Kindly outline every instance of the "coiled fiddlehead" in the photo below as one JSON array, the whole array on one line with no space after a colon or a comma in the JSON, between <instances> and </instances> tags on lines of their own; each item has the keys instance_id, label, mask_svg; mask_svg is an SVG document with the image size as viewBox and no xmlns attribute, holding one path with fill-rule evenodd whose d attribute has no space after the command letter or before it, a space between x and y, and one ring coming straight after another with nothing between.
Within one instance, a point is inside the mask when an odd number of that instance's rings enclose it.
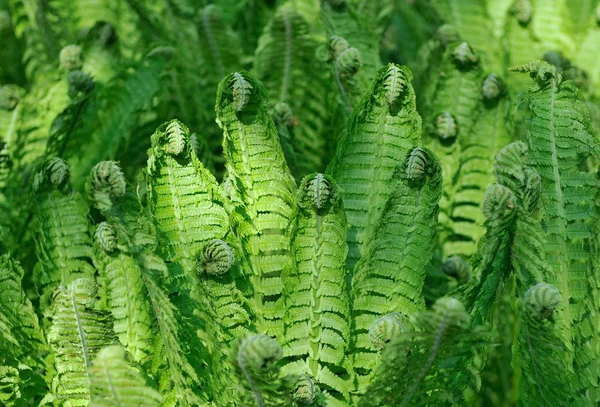
<instances>
[{"instance_id":1,"label":"coiled fiddlehead","mask_svg":"<svg viewBox=\"0 0 600 407\"><path fill-rule=\"evenodd\" d=\"M386 345L392 341L399 333L407 331L406 327L400 320L396 314L389 315L386 315L374 321L369 329L368 334L372 344L377 350L381 351L385 349Z\"/></svg>"},{"instance_id":2,"label":"coiled fiddlehead","mask_svg":"<svg viewBox=\"0 0 600 407\"><path fill-rule=\"evenodd\" d=\"M90 175L88 183L89 193L90 198L101 211L108 210L112 207L112 200L116 198L120 198L124 196L126 192L126 181L121 169L116 162L110 161L102 161L94 166Z\"/></svg>"},{"instance_id":3,"label":"coiled fiddlehead","mask_svg":"<svg viewBox=\"0 0 600 407\"><path fill-rule=\"evenodd\" d=\"M106 222L101 222L97 227L95 235L96 241L101 248L107 252L112 252L117 246L117 237L115 232L113 228Z\"/></svg>"},{"instance_id":4,"label":"coiled fiddlehead","mask_svg":"<svg viewBox=\"0 0 600 407\"><path fill-rule=\"evenodd\" d=\"M232 91L233 95L233 104L237 112L243 110L249 101L253 88L250 82L240 73L237 72L233 74L231 82Z\"/></svg>"},{"instance_id":5,"label":"coiled fiddlehead","mask_svg":"<svg viewBox=\"0 0 600 407\"><path fill-rule=\"evenodd\" d=\"M557 308L561 301L561 296L559 290L552 285L545 283L540 283L528 289L524 297L523 305L528 317L536 321L542 321L548 319Z\"/></svg>"},{"instance_id":6,"label":"coiled fiddlehead","mask_svg":"<svg viewBox=\"0 0 600 407\"><path fill-rule=\"evenodd\" d=\"M442 265L442 271L447 275L456 279L460 285L467 283L471 277L471 271L469 266L467 262L461 257L457 255L453 255L446 259Z\"/></svg>"},{"instance_id":7,"label":"coiled fiddlehead","mask_svg":"<svg viewBox=\"0 0 600 407\"><path fill-rule=\"evenodd\" d=\"M189 129L187 127L177 120L173 120L166 126L166 134L168 143L167 148L168 153L176 156L181 154L185 150L186 144L186 139L189 133Z\"/></svg>"},{"instance_id":8,"label":"coiled fiddlehead","mask_svg":"<svg viewBox=\"0 0 600 407\"><path fill-rule=\"evenodd\" d=\"M505 92L505 87L504 83L500 77L493 73L487 76L484 81L481 89L481 93L485 102L489 103L494 102Z\"/></svg>"},{"instance_id":9,"label":"coiled fiddlehead","mask_svg":"<svg viewBox=\"0 0 600 407\"><path fill-rule=\"evenodd\" d=\"M445 112L435 117L435 132L438 137L443 140L447 140L452 139L456 137L458 131L458 127L455 118L449 112Z\"/></svg>"},{"instance_id":10,"label":"coiled fiddlehead","mask_svg":"<svg viewBox=\"0 0 600 407\"><path fill-rule=\"evenodd\" d=\"M352 76L356 74L360 68L362 64L362 59L359 50L353 47L349 47L342 51L338 56L335 61L335 67L336 73L338 77L347 77Z\"/></svg>"},{"instance_id":11,"label":"coiled fiddlehead","mask_svg":"<svg viewBox=\"0 0 600 407\"><path fill-rule=\"evenodd\" d=\"M92 89L94 85L92 78L86 73L79 70L73 70L69 72L67 80L69 88L68 89L68 95L73 99L81 94L85 94L89 93Z\"/></svg>"},{"instance_id":12,"label":"coiled fiddlehead","mask_svg":"<svg viewBox=\"0 0 600 407\"><path fill-rule=\"evenodd\" d=\"M64 47L60 52L59 56L60 62L60 66L65 69L69 71L77 70L81 69L83 63L81 55L82 53L81 46L72 44Z\"/></svg>"},{"instance_id":13,"label":"coiled fiddlehead","mask_svg":"<svg viewBox=\"0 0 600 407\"><path fill-rule=\"evenodd\" d=\"M334 191L332 183L328 176L318 173L304 178L300 186L299 191L298 205L305 209L311 208L317 212L323 209L330 207L334 200L338 200L337 195L337 191Z\"/></svg>"},{"instance_id":14,"label":"coiled fiddlehead","mask_svg":"<svg viewBox=\"0 0 600 407\"><path fill-rule=\"evenodd\" d=\"M444 24L438 28L434 35L434 38L442 43L444 47L452 43L460 41L460 35L458 31L455 26L448 24Z\"/></svg>"},{"instance_id":15,"label":"coiled fiddlehead","mask_svg":"<svg viewBox=\"0 0 600 407\"><path fill-rule=\"evenodd\" d=\"M463 42L456 46L452 52L452 58L457 67L464 70L469 69L474 66L479 62L479 58L475 52L467 42Z\"/></svg>"},{"instance_id":16,"label":"coiled fiddlehead","mask_svg":"<svg viewBox=\"0 0 600 407\"><path fill-rule=\"evenodd\" d=\"M45 170L47 176L51 183L57 186L62 186L68 181L69 177L69 169L66 163L61 159L56 157L49 160L46 165Z\"/></svg>"},{"instance_id":17,"label":"coiled fiddlehead","mask_svg":"<svg viewBox=\"0 0 600 407\"><path fill-rule=\"evenodd\" d=\"M294 125L294 119L292 111L290 107L287 103L283 102L277 102L273 108L272 116L273 120L276 124L281 124L289 128Z\"/></svg>"},{"instance_id":18,"label":"coiled fiddlehead","mask_svg":"<svg viewBox=\"0 0 600 407\"><path fill-rule=\"evenodd\" d=\"M412 182L416 182L420 181L424 179L427 173L427 169L429 162L429 157L427 153L422 147L417 147L411 151L408 157L406 168L406 173L408 180Z\"/></svg>"},{"instance_id":19,"label":"coiled fiddlehead","mask_svg":"<svg viewBox=\"0 0 600 407\"><path fill-rule=\"evenodd\" d=\"M515 17L519 23L524 26L528 24L531 20L533 11L532 5L530 0L516 0L512 8L511 7L511 12Z\"/></svg>"},{"instance_id":20,"label":"coiled fiddlehead","mask_svg":"<svg viewBox=\"0 0 600 407\"><path fill-rule=\"evenodd\" d=\"M213 239L207 244L203 250L198 253L196 260L196 270L198 274L205 273L211 276L217 276L225 274L231 267L233 263L233 254L231 249L226 242L219 239Z\"/></svg>"},{"instance_id":21,"label":"coiled fiddlehead","mask_svg":"<svg viewBox=\"0 0 600 407\"><path fill-rule=\"evenodd\" d=\"M300 405L310 405L315 400L316 396L320 393L320 389L310 376L306 374L301 374L296 384L296 387L293 393L293 397L294 401Z\"/></svg>"},{"instance_id":22,"label":"coiled fiddlehead","mask_svg":"<svg viewBox=\"0 0 600 407\"><path fill-rule=\"evenodd\" d=\"M485 217L490 221L498 224L503 227L507 227L513 219L516 212L516 202L513 193L507 188L499 184L494 184L487 189L482 206L482 210Z\"/></svg>"},{"instance_id":23,"label":"coiled fiddlehead","mask_svg":"<svg viewBox=\"0 0 600 407\"><path fill-rule=\"evenodd\" d=\"M335 61L339 56L342 52L349 48L349 44L346 39L340 36L332 36L330 39L329 48L330 56L331 60Z\"/></svg>"},{"instance_id":24,"label":"coiled fiddlehead","mask_svg":"<svg viewBox=\"0 0 600 407\"><path fill-rule=\"evenodd\" d=\"M14 109L18 104L20 100L22 95L19 86L9 84L4 86L0 87L0 109L10 111Z\"/></svg>"},{"instance_id":25,"label":"coiled fiddlehead","mask_svg":"<svg viewBox=\"0 0 600 407\"><path fill-rule=\"evenodd\" d=\"M242 341L237 352L237 364L244 375L253 393L256 402L261 407L265 405L255 380L256 373L266 372L270 371L283 355L283 350L276 340L264 334L260 334L249 337Z\"/></svg>"}]
</instances>

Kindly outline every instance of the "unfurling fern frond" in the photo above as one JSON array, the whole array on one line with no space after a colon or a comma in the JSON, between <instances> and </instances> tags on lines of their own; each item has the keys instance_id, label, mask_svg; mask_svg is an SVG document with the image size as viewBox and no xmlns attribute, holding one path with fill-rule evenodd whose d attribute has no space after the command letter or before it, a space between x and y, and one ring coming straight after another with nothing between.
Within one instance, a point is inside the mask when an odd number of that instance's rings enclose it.
<instances>
[{"instance_id":1,"label":"unfurling fern frond","mask_svg":"<svg viewBox=\"0 0 600 407\"><path fill-rule=\"evenodd\" d=\"M446 259L442 265L442 269L445 274L454 278L458 281L461 285L466 283L470 280L471 276L471 271L469 266L465 260L458 256L454 255Z\"/></svg>"},{"instance_id":2,"label":"unfurling fern frond","mask_svg":"<svg viewBox=\"0 0 600 407\"><path fill-rule=\"evenodd\" d=\"M214 276L222 275L230 270L233 262L233 256L232 249L223 241L218 239L214 239L207 243L207 244L203 250L198 253L196 261L196 269L199 274L204 273Z\"/></svg>"},{"instance_id":3,"label":"unfurling fern frond","mask_svg":"<svg viewBox=\"0 0 600 407\"><path fill-rule=\"evenodd\" d=\"M279 407L292 406L291 385L280 373L279 361L283 355L283 349L272 337L262 334L251 336L241 341L234 347L232 355L236 371L244 386L240 391L243 402L254 404L260 407Z\"/></svg>"},{"instance_id":4,"label":"unfurling fern frond","mask_svg":"<svg viewBox=\"0 0 600 407\"><path fill-rule=\"evenodd\" d=\"M85 277L93 278L95 272L92 262L93 257L92 240L88 216L89 208L79 193L71 191L68 181L69 177L69 170L65 162L58 158L54 158L43 163L39 170L34 176L33 185L35 196L37 227L38 233L36 237L36 251L38 262L34 271L34 281L38 290L42 297L42 307L46 307L52 291L60 285L68 285L75 279Z\"/></svg>"},{"instance_id":5,"label":"unfurling fern frond","mask_svg":"<svg viewBox=\"0 0 600 407\"><path fill-rule=\"evenodd\" d=\"M318 43L311 34L311 28L306 20L290 4L279 7L273 18L265 28L261 37L255 54L254 63L257 78L262 81L268 91L271 103L287 103L297 118L292 136L293 149L296 153L294 166L296 179L300 179L307 174L324 168L327 157L325 155L333 141L326 133L327 120L330 114L324 107L327 103L327 96L330 85L323 77L314 75L314 72L325 71L326 67L315 55ZM304 85L310 82L310 86Z\"/></svg>"},{"instance_id":6,"label":"unfurling fern frond","mask_svg":"<svg viewBox=\"0 0 600 407\"><path fill-rule=\"evenodd\" d=\"M393 341L395 337L407 331L407 329L400 319L401 314L391 314L382 317L373 322L368 332L373 347L379 351L383 351L388 344Z\"/></svg>"},{"instance_id":7,"label":"unfurling fern frond","mask_svg":"<svg viewBox=\"0 0 600 407\"><path fill-rule=\"evenodd\" d=\"M558 290L550 284L541 283L529 288L522 299L522 308L520 312L520 331L513 347L513 366L520 375L520 405L536 404L545 407L553 406L572 405L573 401L572 385L573 379L573 374L564 363L565 359L561 354L565 352L564 344L561 340L552 316L561 302L561 296Z\"/></svg>"},{"instance_id":8,"label":"unfurling fern frond","mask_svg":"<svg viewBox=\"0 0 600 407\"><path fill-rule=\"evenodd\" d=\"M148 386L141 374L127 362L125 349L119 346L109 346L101 350L96 356L90 369L91 395L90 407L160 407L162 400L161 395L154 389Z\"/></svg>"},{"instance_id":9,"label":"unfurling fern frond","mask_svg":"<svg viewBox=\"0 0 600 407\"><path fill-rule=\"evenodd\" d=\"M283 285L282 276L292 268L290 241L288 229L291 223L295 206L295 183L284 158L275 126L269 114L268 98L264 86L249 74L243 72L239 74L251 85L252 92L243 111L237 111L236 94L234 84L236 74L229 75L220 83L216 106L218 123L224 131L223 148L229 177L227 182L235 186L227 193L234 207L230 222L242 248L241 263L249 272L254 291L253 305L257 315L258 330L271 334L279 338L283 330ZM269 160L263 159L268 154Z\"/></svg>"},{"instance_id":10,"label":"unfurling fern frond","mask_svg":"<svg viewBox=\"0 0 600 407\"><path fill-rule=\"evenodd\" d=\"M417 147L404 156L391 183L393 190L386 203L371 237L366 241L364 255L356 265L352 280L353 344L354 348L353 357L354 371L353 386L359 394L363 394L379 361L372 355L376 352L371 345L369 330L374 322L385 315L398 313L407 316L423 311L425 306L422 291L425 280L425 268L431 259L433 252L439 201L441 193L441 169L436 159L430 151ZM422 170L423 176L418 178L413 177L417 164L423 166ZM418 163L414 160L418 156L424 160ZM407 323L407 330L412 327Z\"/></svg>"},{"instance_id":11,"label":"unfurling fern frond","mask_svg":"<svg viewBox=\"0 0 600 407\"><path fill-rule=\"evenodd\" d=\"M456 404L464 403L464 391L468 388L476 388L476 381L470 372L476 348L485 343L485 336L477 329L472 328L469 316L463 304L454 298L444 297L436 301L431 311L423 312L411 318L411 326L417 327L416 331L399 332L386 347L381 357L382 361L374 380L360 401L359 406L364 407L410 406Z\"/></svg>"},{"instance_id":12,"label":"unfurling fern frond","mask_svg":"<svg viewBox=\"0 0 600 407\"><path fill-rule=\"evenodd\" d=\"M90 396L90 385L89 381L94 358L103 347L111 345L116 339L112 328L112 319L107 312L98 310L96 305L97 287L93 281L88 279L79 279L72 282L68 288L61 287L56 294L54 299L52 324L48 333L48 341L54 353L56 374L52 381L51 390L57 400L67 400L71 403L84 406L89 404Z\"/></svg>"},{"instance_id":13,"label":"unfurling fern frond","mask_svg":"<svg viewBox=\"0 0 600 407\"><path fill-rule=\"evenodd\" d=\"M600 371L589 364L595 357L590 352L600 346L600 334L598 330L587 328L594 326L597 318L600 293L595 285L590 286L589 281L596 279L594 270L595 260L590 252L580 248L592 246L596 240L594 226L596 219L595 207L598 193L598 181L595 174L584 171L586 159L596 160L599 150L598 142L590 121L589 113L581 93L571 81L564 81L554 66L542 61L535 61L513 69L519 72L528 72L535 82L524 99L529 109L526 121L529 148L526 162L541 175L541 198L544 211L542 221L548 226L545 232L548 243L544 251L547 255L547 264L551 267L545 280L557 288L564 299L555 319L561 328L562 337L567 344L566 358L571 361L578 378L576 389L581 392L589 392L589 398L594 402L600 402L600 386L594 385L589 389L590 380L595 383L600 377Z\"/></svg>"},{"instance_id":14,"label":"unfurling fern frond","mask_svg":"<svg viewBox=\"0 0 600 407\"><path fill-rule=\"evenodd\" d=\"M352 115L340 139L335 157L327 170L340 186L350 228L348 236L349 253L346 267L351 270L364 252L367 239L371 236L388 198L393 190L393 174L399 162L406 157L407 153L420 143L421 129L421 119L416 110L415 96L409 81L413 78L408 68L389 65L379 71L370 89ZM390 70L404 78L402 90L396 98L392 107L388 102ZM401 83L397 81L396 88Z\"/></svg>"},{"instance_id":15,"label":"unfurling fern frond","mask_svg":"<svg viewBox=\"0 0 600 407\"><path fill-rule=\"evenodd\" d=\"M237 112L241 111L245 107L248 102L252 92L252 85L239 73L237 72L232 75L231 83L233 98L233 103Z\"/></svg>"},{"instance_id":16,"label":"unfurling fern frond","mask_svg":"<svg viewBox=\"0 0 600 407\"><path fill-rule=\"evenodd\" d=\"M282 373L307 375L318 383L322 392L320 396L333 406L348 403L349 395L347 360L346 354L350 337L348 320L350 312L346 283L345 261L347 252L346 236L347 226L338 186L330 176L318 173L309 175L303 179L298 192L298 207L294 220L291 235L291 243L296 269L283 279L289 295L286 299L285 327L283 347L285 364L282 369Z\"/></svg>"}]
</instances>

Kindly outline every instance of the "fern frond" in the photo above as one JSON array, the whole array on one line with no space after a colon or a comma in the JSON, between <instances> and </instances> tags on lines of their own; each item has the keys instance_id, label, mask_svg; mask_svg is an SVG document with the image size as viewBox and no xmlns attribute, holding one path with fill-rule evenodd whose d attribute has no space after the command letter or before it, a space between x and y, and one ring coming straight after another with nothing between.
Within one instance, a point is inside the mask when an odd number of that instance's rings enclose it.
<instances>
[{"instance_id":1,"label":"fern frond","mask_svg":"<svg viewBox=\"0 0 600 407\"><path fill-rule=\"evenodd\" d=\"M563 354L565 349L551 317L561 302L561 295L555 287L541 282L529 289L522 300L522 308L520 312L520 332L513 348L513 365L516 371L520 373L520 395L519 406L536 405L544 406L567 405L573 403L571 386L573 373L565 366Z\"/></svg>"},{"instance_id":2,"label":"fern frond","mask_svg":"<svg viewBox=\"0 0 600 407\"><path fill-rule=\"evenodd\" d=\"M471 327L469 316L461 302L451 297L443 297L436 301L431 311L422 312L412 318L412 323L418 330L399 333L387 346L382 355L382 362L373 381L360 401L359 406L364 407L444 405L456 404L460 405L465 403L463 391L468 388L476 388L476 383L469 371L477 347L485 343L485 336L477 329Z\"/></svg>"},{"instance_id":3,"label":"fern frond","mask_svg":"<svg viewBox=\"0 0 600 407\"><path fill-rule=\"evenodd\" d=\"M356 266L352 282L353 341L354 387L360 394L364 392L373 372L377 365L369 336L369 330L375 320L386 315L396 313L408 317L424 310L424 299L422 293L425 276L425 268L431 259L433 251L439 200L441 193L441 171L436 159L429 151L417 147L402 159L391 182L393 186L393 191L381 213L378 224L369 240L365 244L365 253ZM415 171L415 167L419 167L419 171Z\"/></svg>"},{"instance_id":4,"label":"fern frond","mask_svg":"<svg viewBox=\"0 0 600 407\"><path fill-rule=\"evenodd\" d=\"M90 226L88 217L89 209L82 197L76 192L70 190L68 170L66 163L57 157L45 162L34 176L33 187L35 192L36 216L37 220L36 251L38 262L34 271L34 282L38 291L42 297L40 302L44 308L48 305L48 299L53 290L60 285L67 285L76 279L84 277L93 278L95 272L92 261L93 254L92 243L92 238L89 232Z\"/></svg>"},{"instance_id":5,"label":"fern frond","mask_svg":"<svg viewBox=\"0 0 600 407\"><path fill-rule=\"evenodd\" d=\"M91 279L79 279L72 282L68 288L60 287L55 296L52 323L48 333L48 341L54 353L56 374L52 380L51 390L57 400L67 400L72 405L88 406L90 398L90 379L93 360L97 354L103 347L111 345L116 339L111 329L112 321L109 313L98 310L96 306L97 286Z\"/></svg>"},{"instance_id":6,"label":"fern frond","mask_svg":"<svg viewBox=\"0 0 600 407\"><path fill-rule=\"evenodd\" d=\"M91 407L160 407L162 400L161 395L155 390L147 385L140 373L129 364L126 359L125 349L119 346L110 346L103 349L96 355L90 372L91 390Z\"/></svg>"},{"instance_id":7,"label":"fern frond","mask_svg":"<svg viewBox=\"0 0 600 407\"><path fill-rule=\"evenodd\" d=\"M543 222L547 225L546 234L548 243L546 247L547 261L552 268L546 280L559 290L564 299L564 306L559 311L557 317L565 341L568 345L567 354L579 379L577 387L578 392L588 391L593 402L600 400L600 388L597 384L590 387L589 383L597 383L600 372L589 350L599 347L600 339L597 329L590 330L585 326L594 326L598 311L596 306L600 293L595 285L590 286L588 282L595 278L592 269L594 262L589 252L581 249L593 242L592 223L595 219L594 208L597 196L598 182L595 175L581 170L587 157L596 157L599 151L598 142L591 125L588 111L581 94L572 82L563 80L552 65L542 61L536 61L514 69L520 72L529 72L535 83L530 89L525 100L529 109L527 121L529 151L527 157L527 163L537 170L541 176L542 204L544 208Z\"/></svg>"},{"instance_id":8,"label":"fern frond","mask_svg":"<svg viewBox=\"0 0 600 407\"><path fill-rule=\"evenodd\" d=\"M259 41L254 60L254 67L258 79L262 81L269 93L269 97L272 103L283 102L288 104L296 118L296 124L293 134L293 145L297 155L296 167L298 172L294 174L298 180L311 172L323 170L325 159L324 154L326 145L329 141L325 131L328 112L322 108L326 104L329 85L323 78L319 79L314 73L325 70L324 64L314 56L318 43L311 37L311 28L303 17L293 10L292 4L281 6L265 30Z\"/></svg>"},{"instance_id":9,"label":"fern frond","mask_svg":"<svg viewBox=\"0 0 600 407\"><path fill-rule=\"evenodd\" d=\"M290 241L288 229L291 223L295 204L295 184L287 165L278 138L275 126L268 113L268 97L262 84L247 73L243 72L229 75L220 83L216 106L218 123L224 131L223 147L230 183L235 187L230 190L229 196L234 206L231 222L243 250L243 259L249 272L254 291L253 305L258 317L257 326L259 332L264 331L278 337L283 333L283 288L282 275L292 268ZM231 83L237 74L251 85L252 92L243 110L236 111L236 92Z\"/></svg>"},{"instance_id":10,"label":"fern frond","mask_svg":"<svg viewBox=\"0 0 600 407\"><path fill-rule=\"evenodd\" d=\"M350 314L345 267L347 227L339 190L334 180L330 177L319 173L306 176L299 187L298 206L291 235L296 271L283 279L289 295L286 299L285 327L283 348L286 364L282 369L283 373L305 374L320 385L321 390L328 390L327 398L333 398L330 403L349 403L349 385L346 380L348 363L346 355L350 332L348 319Z\"/></svg>"},{"instance_id":11,"label":"fern frond","mask_svg":"<svg viewBox=\"0 0 600 407\"><path fill-rule=\"evenodd\" d=\"M397 165L412 148L420 144L421 128L421 119L416 109L414 92L409 82L412 76L408 68L390 64L379 71L369 90L355 110L339 142L336 154L327 171L339 184L350 227L348 235L348 252L347 268L351 270L365 250L365 242L371 236L388 198L392 192L392 176ZM388 96L390 92L399 94L390 106ZM392 77L403 78L393 84L388 80Z\"/></svg>"}]
</instances>

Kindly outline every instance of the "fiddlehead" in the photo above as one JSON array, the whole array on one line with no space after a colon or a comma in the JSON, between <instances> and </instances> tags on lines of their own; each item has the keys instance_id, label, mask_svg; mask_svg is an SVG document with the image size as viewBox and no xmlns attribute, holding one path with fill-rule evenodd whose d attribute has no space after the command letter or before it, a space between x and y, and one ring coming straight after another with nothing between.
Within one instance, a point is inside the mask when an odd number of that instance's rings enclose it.
<instances>
[{"instance_id":1,"label":"fiddlehead","mask_svg":"<svg viewBox=\"0 0 600 407\"><path fill-rule=\"evenodd\" d=\"M519 23L524 26L529 24L531 20L533 12L533 8L530 0L516 0L512 7L510 11L515 17Z\"/></svg>"},{"instance_id":2,"label":"fiddlehead","mask_svg":"<svg viewBox=\"0 0 600 407\"><path fill-rule=\"evenodd\" d=\"M5 86L0 87L0 109L8 111L12 111L17 105L22 97L22 91L17 85L3 85Z\"/></svg>"},{"instance_id":3,"label":"fiddlehead","mask_svg":"<svg viewBox=\"0 0 600 407\"><path fill-rule=\"evenodd\" d=\"M542 321L547 319L554 313L561 301L561 295L557 288L552 285L545 283L539 283L528 290L525 295L523 301L523 305L528 317L534 321Z\"/></svg>"},{"instance_id":4,"label":"fiddlehead","mask_svg":"<svg viewBox=\"0 0 600 407\"><path fill-rule=\"evenodd\" d=\"M406 327L399 318L402 315L391 314L381 317L373 322L368 332L369 338L374 348L382 352L385 348L399 333L408 331Z\"/></svg>"},{"instance_id":5,"label":"fiddlehead","mask_svg":"<svg viewBox=\"0 0 600 407\"><path fill-rule=\"evenodd\" d=\"M102 161L94 166L90 175L88 183L88 193L91 199L99 210L103 211L107 211L111 209L113 205L113 200L118 200L125 196L127 184L123 173L118 164L112 161Z\"/></svg>"},{"instance_id":6,"label":"fiddlehead","mask_svg":"<svg viewBox=\"0 0 600 407\"><path fill-rule=\"evenodd\" d=\"M211 276L219 276L228 272L232 265L233 261L233 252L226 242L218 239L214 239L209 241L203 250L198 253L196 260L196 270L198 274L206 273Z\"/></svg>"},{"instance_id":7,"label":"fiddlehead","mask_svg":"<svg viewBox=\"0 0 600 407\"><path fill-rule=\"evenodd\" d=\"M101 248L107 252L113 252L117 247L118 242L117 240L117 236L113 227L106 222L102 222L97 226L95 235L96 241Z\"/></svg>"},{"instance_id":8,"label":"fiddlehead","mask_svg":"<svg viewBox=\"0 0 600 407\"><path fill-rule=\"evenodd\" d=\"M327 177L320 173L319 173L314 176L309 176L305 178L299 188L298 206L305 209L311 209L318 213L322 210L326 211L331 205L335 203L339 204L339 197L337 196L337 192L331 184L331 180Z\"/></svg>"},{"instance_id":9,"label":"fiddlehead","mask_svg":"<svg viewBox=\"0 0 600 407\"><path fill-rule=\"evenodd\" d=\"M454 139L457 135L458 131L458 127L456 121L454 117L451 113L446 111L435 118L435 135L442 140L450 140Z\"/></svg>"},{"instance_id":10,"label":"fiddlehead","mask_svg":"<svg viewBox=\"0 0 600 407\"><path fill-rule=\"evenodd\" d=\"M309 375L305 374L301 374L299 378L296 383L296 387L293 393L293 400L298 404L302 406L307 406L311 404L316 399L320 392L319 386L313 381Z\"/></svg>"},{"instance_id":11,"label":"fiddlehead","mask_svg":"<svg viewBox=\"0 0 600 407\"><path fill-rule=\"evenodd\" d=\"M494 184L487 189L482 206L482 210L485 217L490 221L507 228L516 213L517 207L516 200L511 190L499 184Z\"/></svg>"},{"instance_id":12,"label":"fiddlehead","mask_svg":"<svg viewBox=\"0 0 600 407\"><path fill-rule=\"evenodd\" d=\"M401 70L397 65L390 65L386 73L386 78L384 83L384 87L386 92L386 97L388 104L392 107L395 102L406 87L408 83L412 80L412 75L409 71Z\"/></svg>"},{"instance_id":13,"label":"fiddlehead","mask_svg":"<svg viewBox=\"0 0 600 407\"><path fill-rule=\"evenodd\" d=\"M167 152L171 154L176 156L181 154L185 150L186 146L186 135L190 133L188 128L177 120L173 120L168 124L166 128L167 140Z\"/></svg>"},{"instance_id":14,"label":"fiddlehead","mask_svg":"<svg viewBox=\"0 0 600 407\"><path fill-rule=\"evenodd\" d=\"M454 254L445 260L442 266L442 271L447 275L456 279L460 285L466 284L471 278L471 271L470 267L466 261L461 257Z\"/></svg>"},{"instance_id":15,"label":"fiddlehead","mask_svg":"<svg viewBox=\"0 0 600 407\"><path fill-rule=\"evenodd\" d=\"M499 76L495 74L489 74L485 79L482 85L481 89L481 93L485 102L490 104L496 102L499 97L505 92L505 84Z\"/></svg>"},{"instance_id":16,"label":"fiddlehead","mask_svg":"<svg viewBox=\"0 0 600 407\"><path fill-rule=\"evenodd\" d=\"M81 69L83 65L82 54L81 46L72 44L64 47L60 52L59 56L60 62L60 66L64 69L68 71L72 71Z\"/></svg>"},{"instance_id":17,"label":"fiddlehead","mask_svg":"<svg viewBox=\"0 0 600 407\"><path fill-rule=\"evenodd\" d=\"M69 88L68 89L68 94L71 99L74 99L79 96L87 94L93 89L94 83L91 77L86 73L82 71L78 70L71 70L68 75L67 80Z\"/></svg>"},{"instance_id":18,"label":"fiddlehead","mask_svg":"<svg viewBox=\"0 0 600 407\"><path fill-rule=\"evenodd\" d=\"M479 62L479 58L475 52L467 42L462 42L453 49L451 55L454 62L460 70L466 70L470 69Z\"/></svg>"},{"instance_id":19,"label":"fiddlehead","mask_svg":"<svg viewBox=\"0 0 600 407\"><path fill-rule=\"evenodd\" d=\"M406 176L410 182L419 182L423 180L427 174L427 171L429 167L429 158L428 154L422 147L417 147L411 151L408 157L408 161L406 165Z\"/></svg>"}]
</instances>

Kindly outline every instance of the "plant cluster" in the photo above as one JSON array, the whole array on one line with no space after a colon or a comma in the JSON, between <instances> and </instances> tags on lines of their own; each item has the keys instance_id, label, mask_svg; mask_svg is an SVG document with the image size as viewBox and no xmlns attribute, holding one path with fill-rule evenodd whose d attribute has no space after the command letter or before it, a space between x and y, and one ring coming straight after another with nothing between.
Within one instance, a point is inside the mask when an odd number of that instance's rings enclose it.
<instances>
[{"instance_id":1,"label":"plant cluster","mask_svg":"<svg viewBox=\"0 0 600 407\"><path fill-rule=\"evenodd\" d=\"M582 0L93 0L0 0L0 402L5 406L323 407L500 406L590 407L600 405L600 241L599 158L600 4Z\"/></svg>"}]
</instances>

